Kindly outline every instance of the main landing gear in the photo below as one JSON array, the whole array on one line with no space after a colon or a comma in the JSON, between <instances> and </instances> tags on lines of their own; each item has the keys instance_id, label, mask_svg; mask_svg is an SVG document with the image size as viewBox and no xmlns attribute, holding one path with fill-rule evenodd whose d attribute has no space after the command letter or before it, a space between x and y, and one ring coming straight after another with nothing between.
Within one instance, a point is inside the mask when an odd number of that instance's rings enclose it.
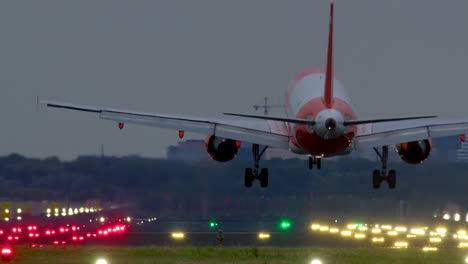
<instances>
[{"instance_id":1,"label":"main landing gear","mask_svg":"<svg viewBox=\"0 0 468 264\"><path fill-rule=\"evenodd\" d=\"M310 156L309 159L309 169L313 169L313 166L316 165L318 170L322 169L321 168L321 158L312 156Z\"/></svg>"},{"instance_id":2,"label":"main landing gear","mask_svg":"<svg viewBox=\"0 0 468 264\"><path fill-rule=\"evenodd\" d=\"M378 149L374 147L374 150L380 159L381 161L382 166L381 170L374 170L373 173L372 184L374 189L378 189L383 181L387 181L389 190L390 189L395 189L396 185L396 174L395 170L390 170L387 175L388 150L388 146L383 146L382 149L382 153L380 153Z\"/></svg>"},{"instance_id":3,"label":"main landing gear","mask_svg":"<svg viewBox=\"0 0 468 264\"><path fill-rule=\"evenodd\" d=\"M252 150L254 161L254 168L246 168L245 171L245 176L244 180L245 187L251 187L254 180L257 179L260 181L260 185L263 189L264 188L268 186L268 169L266 168L262 168L259 172L259 164L261 156L262 156L268 147L269 146L265 146L260 152L260 148L258 144L253 144L252 146Z\"/></svg>"}]
</instances>

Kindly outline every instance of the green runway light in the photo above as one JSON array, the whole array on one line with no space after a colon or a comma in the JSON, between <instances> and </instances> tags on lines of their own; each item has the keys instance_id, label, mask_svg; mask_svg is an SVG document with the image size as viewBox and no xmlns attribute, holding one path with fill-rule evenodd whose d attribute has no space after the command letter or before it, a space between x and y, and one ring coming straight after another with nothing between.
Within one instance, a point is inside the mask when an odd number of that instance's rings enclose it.
<instances>
[{"instance_id":1,"label":"green runway light","mask_svg":"<svg viewBox=\"0 0 468 264\"><path fill-rule=\"evenodd\" d=\"M280 226L281 229L286 230L290 228L291 227L291 223L289 221L283 220L285 221L281 221Z\"/></svg>"},{"instance_id":2,"label":"green runway light","mask_svg":"<svg viewBox=\"0 0 468 264\"><path fill-rule=\"evenodd\" d=\"M212 221L209 223L211 229L212 228L217 227L219 224L216 222Z\"/></svg>"}]
</instances>

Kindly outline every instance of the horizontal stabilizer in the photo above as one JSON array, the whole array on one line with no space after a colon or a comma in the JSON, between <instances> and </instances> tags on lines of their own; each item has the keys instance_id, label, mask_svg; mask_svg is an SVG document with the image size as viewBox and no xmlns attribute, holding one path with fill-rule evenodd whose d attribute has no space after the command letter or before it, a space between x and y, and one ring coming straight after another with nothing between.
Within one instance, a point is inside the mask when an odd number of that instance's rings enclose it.
<instances>
[{"instance_id":1,"label":"horizontal stabilizer","mask_svg":"<svg viewBox=\"0 0 468 264\"><path fill-rule=\"evenodd\" d=\"M291 123L311 125L315 125L316 122L312 120L294 118L280 117L263 116L257 115L251 115L231 113L223 113L226 115L242 117L259 119L279 121ZM409 117L395 118L379 119L359 120L355 120L345 121L344 124L346 126L363 124L376 123L387 122L400 121L418 119L434 118L438 116L419 116L415 117Z\"/></svg>"},{"instance_id":2,"label":"horizontal stabilizer","mask_svg":"<svg viewBox=\"0 0 468 264\"><path fill-rule=\"evenodd\" d=\"M379 119L359 120L355 120L345 121L344 124L345 126L354 125L364 124L375 123L387 122L400 121L417 119L421 119L434 118L438 116L418 116L416 117L411 117L395 118Z\"/></svg>"},{"instance_id":3,"label":"horizontal stabilizer","mask_svg":"<svg viewBox=\"0 0 468 264\"><path fill-rule=\"evenodd\" d=\"M244 114L228 113L224 113L224 115L236 116L241 117L251 118L267 120L279 121L291 123L305 124L308 125L315 125L315 121L311 120L303 119L292 118L274 117L269 116L249 115Z\"/></svg>"}]
</instances>

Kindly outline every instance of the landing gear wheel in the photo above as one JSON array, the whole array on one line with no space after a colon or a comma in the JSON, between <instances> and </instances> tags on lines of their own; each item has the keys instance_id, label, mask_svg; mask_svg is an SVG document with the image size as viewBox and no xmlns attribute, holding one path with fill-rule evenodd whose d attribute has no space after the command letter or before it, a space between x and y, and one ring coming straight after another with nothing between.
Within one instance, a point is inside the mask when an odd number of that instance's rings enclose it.
<instances>
[{"instance_id":1,"label":"landing gear wheel","mask_svg":"<svg viewBox=\"0 0 468 264\"><path fill-rule=\"evenodd\" d=\"M382 183L382 178L380 174L380 171L378 170L374 170L373 172L372 185L374 189L379 189L380 187L381 181Z\"/></svg>"},{"instance_id":2,"label":"landing gear wheel","mask_svg":"<svg viewBox=\"0 0 468 264\"><path fill-rule=\"evenodd\" d=\"M309 169L313 169L313 166L314 162L313 157L309 157Z\"/></svg>"},{"instance_id":3,"label":"landing gear wheel","mask_svg":"<svg viewBox=\"0 0 468 264\"><path fill-rule=\"evenodd\" d=\"M317 158L316 163L318 171L319 170L321 169L321 158Z\"/></svg>"},{"instance_id":4,"label":"landing gear wheel","mask_svg":"<svg viewBox=\"0 0 468 264\"><path fill-rule=\"evenodd\" d=\"M268 170L267 168L263 168L262 167L261 172L259 176L260 185L263 189L264 188L268 186Z\"/></svg>"},{"instance_id":5,"label":"landing gear wheel","mask_svg":"<svg viewBox=\"0 0 468 264\"><path fill-rule=\"evenodd\" d=\"M246 168L245 171L244 183L245 187L250 188L252 185L254 178L252 171L252 169L250 168Z\"/></svg>"},{"instance_id":6,"label":"landing gear wheel","mask_svg":"<svg viewBox=\"0 0 468 264\"><path fill-rule=\"evenodd\" d=\"M387 178L388 185L389 189L395 189L396 185L396 174L395 170L390 170Z\"/></svg>"}]
</instances>

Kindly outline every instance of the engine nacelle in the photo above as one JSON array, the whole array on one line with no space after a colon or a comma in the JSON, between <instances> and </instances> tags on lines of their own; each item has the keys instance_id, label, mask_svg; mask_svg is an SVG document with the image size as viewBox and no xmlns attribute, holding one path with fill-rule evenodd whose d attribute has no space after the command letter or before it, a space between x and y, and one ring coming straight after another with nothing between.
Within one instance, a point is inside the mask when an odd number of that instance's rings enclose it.
<instances>
[{"instance_id":1,"label":"engine nacelle","mask_svg":"<svg viewBox=\"0 0 468 264\"><path fill-rule=\"evenodd\" d=\"M211 135L206 138L205 143L206 149L209 155L213 160L221 162L226 162L231 160L235 158L239 150L241 143L240 141L218 137Z\"/></svg>"},{"instance_id":2,"label":"engine nacelle","mask_svg":"<svg viewBox=\"0 0 468 264\"><path fill-rule=\"evenodd\" d=\"M402 160L408 163L413 164L419 164L423 162L428 158L431 151L431 143L428 139L424 139L426 140L415 141L397 144L396 147L397 152Z\"/></svg>"}]
</instances>

